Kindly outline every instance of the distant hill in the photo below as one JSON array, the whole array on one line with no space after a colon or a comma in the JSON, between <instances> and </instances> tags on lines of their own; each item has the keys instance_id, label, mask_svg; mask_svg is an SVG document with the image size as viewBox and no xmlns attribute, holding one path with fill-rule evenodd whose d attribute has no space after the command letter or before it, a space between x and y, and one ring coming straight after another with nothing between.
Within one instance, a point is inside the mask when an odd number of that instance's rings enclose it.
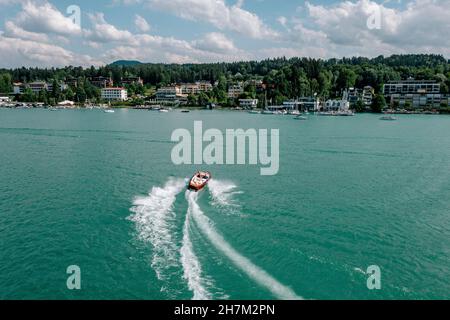
<instances>
[{"instance_id":1,"label":"distant hill","mask_svg":"<svg viewBox=\"0 0 450 320\"><path fill-rule=\"evenodd\" d=\"M112 66L133 66L143 64L139 61L133 60L119 60L109 64Z\"/></svg>"}]
</instances>

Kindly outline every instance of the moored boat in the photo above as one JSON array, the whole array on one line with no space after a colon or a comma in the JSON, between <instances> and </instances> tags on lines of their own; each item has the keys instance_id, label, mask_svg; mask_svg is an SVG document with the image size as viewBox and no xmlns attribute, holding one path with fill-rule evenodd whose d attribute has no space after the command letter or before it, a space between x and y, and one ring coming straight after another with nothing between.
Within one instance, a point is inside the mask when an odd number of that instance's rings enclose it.
<instances>
[{"instance_id":1,"label":"moored boat","mask_svg":"<svg viewBox=\"0 0 450 320\"><path fill-rule=\"evenodd\" d=\"M194 191L197 192L202 190L208 183L211 180L212 176L210 172L200 171L198 171L190 180L188 186L188 190Z\"/></svg>"},{"instance_id":2,"label":"moored boat","mask_svg":"<svg viewBox=\"0 0 450 320\"><path fill-rule=\"evenodd\" d=\"M384 116L380 118L380 120L387 121L396 121L397 119L396 117L392 116Z\"/></svg>"}]
</instances>

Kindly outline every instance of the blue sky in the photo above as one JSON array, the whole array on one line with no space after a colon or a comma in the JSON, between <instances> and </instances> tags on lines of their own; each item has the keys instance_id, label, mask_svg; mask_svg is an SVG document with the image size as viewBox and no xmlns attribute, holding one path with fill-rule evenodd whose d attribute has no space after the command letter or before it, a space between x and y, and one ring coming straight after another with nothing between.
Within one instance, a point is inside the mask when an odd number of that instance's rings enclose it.
<instances>
[{"instance_id":1,"label":"blue sky","mask_svg":"<svg viewBox=\"0 0 450 320\"><path fill-rule=\"evenodd\" d=\"M448 32L450 28L450 0L377 1L365 0L332 1L258 0L81 0L0 0L0 67L83 65L103 65L119 59L136 59L144 62L193 63L261 59L284 56L305 56L319 58L351 56L372 56L404 53L437 53L449 57L450 39ZM67 13L67 8L74 5L80 9L80 19Z\"/></svg>"}]
</instances>

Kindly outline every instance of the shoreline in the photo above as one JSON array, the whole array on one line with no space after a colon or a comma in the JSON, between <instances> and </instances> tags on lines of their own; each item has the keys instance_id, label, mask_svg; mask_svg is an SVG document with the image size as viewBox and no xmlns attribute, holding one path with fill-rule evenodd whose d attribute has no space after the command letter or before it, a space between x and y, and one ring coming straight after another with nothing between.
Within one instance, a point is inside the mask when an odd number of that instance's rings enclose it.
<instances>
[{"instance_id":1,"label":"shoreline","mask_svg":"<svg viewBox=\"0 0 450 320\"><path fill-rule=\"evenodd\" d=\"M70 107L33 107L29 106L23 107L16 107L0 105L0 109L21 110L47 110L51 111L74 110L98 110L102 111L107 110L126 110L147 111L151 111L158 112L160 109L148 108L140 108L128 106L97 107L88 107L84 106ZM209 109L210 108L197 106L195 107L162 107L161 109L166 109L170 112L176 111L181 112L186 111L190 112L197 111L221 111L240 112L249 113L253 110L239 109L231 107L225 107ZM385 115L450 115L450 113L446 112L420 111L385 111L380 113L370 112L354 112L354 115L364 114ZM310 115L321 115L316 113L310 113ZM296 115L290 114L284 114L290 116L294 116ZM256 109L255 111L263 111L260 109Z\"/></svg>"}]
</instances>

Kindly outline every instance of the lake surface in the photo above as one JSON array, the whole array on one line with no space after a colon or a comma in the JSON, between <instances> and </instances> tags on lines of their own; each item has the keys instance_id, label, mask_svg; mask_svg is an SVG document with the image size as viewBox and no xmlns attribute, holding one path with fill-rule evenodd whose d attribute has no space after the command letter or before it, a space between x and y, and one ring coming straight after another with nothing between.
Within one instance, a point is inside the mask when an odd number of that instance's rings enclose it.
<instances>
[{"instance_id":1,"label":"lake surface","mask_svg":"<svg viewBox=\"0 0 450 320\"><path fill-rule=\"evenodd\" d=\"M0 299L356 299L449 299L450 292L450 116L404 115L394 122L379 121L379 116L367 114L350 117L309 117L309 121L294 121L290 116L272 116L220 111L197 111L186 114L123 110L110 114L95 110L67 110L61 111L0 109ZM214 178L207 189L198 194L186 193L184 180L195 172L196 166L171 164L171 150L176 145L169 140L174 129L181 128L193 130L194 120L202 120L205 128L231 129L263 128L280 130L280 170L277 176L260 176L260 166L202 166L212 172ZM81 268L81 290L68 291L66 268L75 264ZM381 290L368 290L366 269L375 264L381 269Z\"/></svg>"}]
</instances>

